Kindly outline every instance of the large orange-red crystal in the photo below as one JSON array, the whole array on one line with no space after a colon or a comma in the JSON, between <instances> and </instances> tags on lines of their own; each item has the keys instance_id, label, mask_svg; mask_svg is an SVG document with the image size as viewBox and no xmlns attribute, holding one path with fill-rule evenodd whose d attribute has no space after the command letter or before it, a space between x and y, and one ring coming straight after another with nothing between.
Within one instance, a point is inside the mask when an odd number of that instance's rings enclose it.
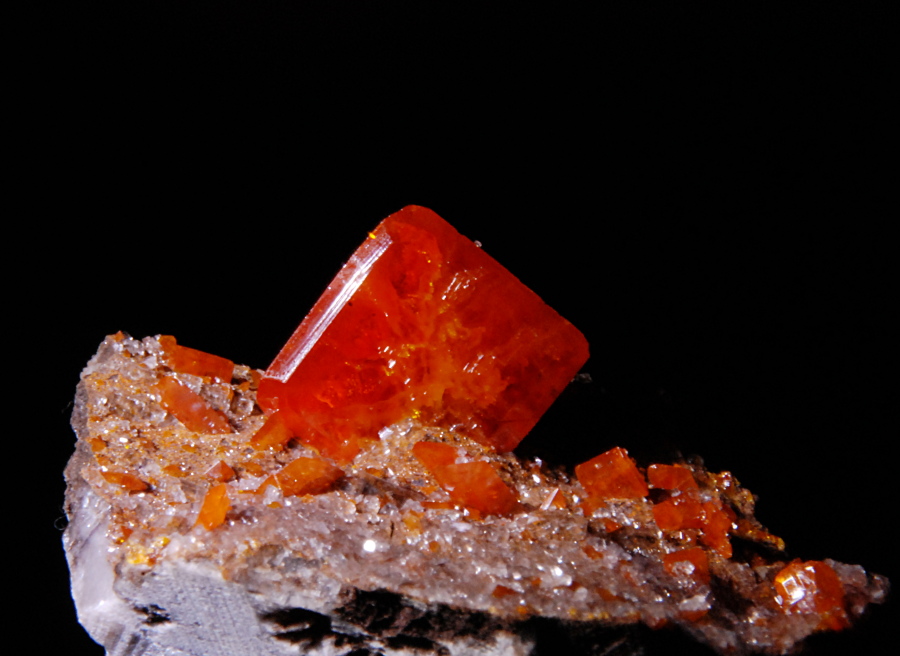
<instances>
[{"instance_id":1,"label":"large orange-red crystal","mask_svg":"<svg viewBox=\"0 0 900 656\"><path fill-rule=\"evenodd\" d=\"M349 260L273 362L259 386L258 402L268 413L278 410L296 437L339 462L348 462L360 450L358 439L376 439L379 429L410 416L463 433L500 451L510 451L521 441L589 356L584 336L497 262L432 211L411 205L383 221Z\"/></svg>"}]
</instances>

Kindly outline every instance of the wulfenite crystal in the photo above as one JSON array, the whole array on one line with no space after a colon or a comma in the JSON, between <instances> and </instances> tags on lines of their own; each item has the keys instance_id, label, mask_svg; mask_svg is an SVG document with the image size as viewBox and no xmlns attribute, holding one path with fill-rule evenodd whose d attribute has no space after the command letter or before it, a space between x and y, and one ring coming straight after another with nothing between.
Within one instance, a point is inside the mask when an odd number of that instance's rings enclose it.
<instances>
[{"instance_id":1,"label":"wulfenite crystal","mask_svg":"<svg viewBox=\"0 0 900 656\"><path fill-rule=\"evenodd\" d=\"M407 417L453 430L504 452L516 447L588 358L588 345L583 335L496 261L429 209L411 205L385 219L351 257L268 369L260 385L258 402L268 413L276 410L297 437L338 461L349 462L360 450L360 439L376 439L379 430Z\"/></svg>"}]
</instances>

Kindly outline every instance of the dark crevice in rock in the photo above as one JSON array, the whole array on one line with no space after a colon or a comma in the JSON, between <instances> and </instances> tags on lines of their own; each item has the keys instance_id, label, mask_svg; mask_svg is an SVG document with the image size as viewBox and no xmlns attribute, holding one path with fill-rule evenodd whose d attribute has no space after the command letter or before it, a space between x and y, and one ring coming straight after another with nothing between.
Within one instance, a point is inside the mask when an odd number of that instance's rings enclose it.
<instances>
[{"instance_id":1,"label":"dark crevice in rock","mask_svg":"<svg viewBox=\"0 0 900 656\"><path fill-rule=\"evenodd\" d=\"M164 609L154 604L147 606L140 606L135 608L135 610L144 615L146 615L146 619L143 620L144 624L152 625L170 622L171 618Z\"/></svg>"},{"instance_id":2,"label":"dark crevice in rock","mask_svg":"<svg viewBox=\"0 0 900 656\"><path fill-rule=\"evenodd\" d=\"M440 643L455 641L467 637L476 641L492 639L498 631L506 630L513 634L530 637L534 642L533 656L549 656L561 653L573 656L639 656L643 651L633 627L601 627L595 623L566 621L536 617L520 621L504 621L485 613L462 610L443 605L415 606L396 594L380 590L353 592L335 614L339 621L357 627L392 650L405 650L411 653L443 655L450 652ZM336 648L346 647L357 648L347 654L379 654L364 646L368 638L361 635L350 635L336 631L328 617L305 609L296 608L277 611L263 616L264 620L287 630L275 634L278 639L314 647L330 636Z\"/></svg>"},{"instance_id":3,"label":"dark crevice in rock","mask_svg":"<svg viewBox=\"0 0 900 656\"><path fill-rule=\"evenodd\" d=\"M479 639L489 638L498 630L510 627L510 623L480 612L462 610L439 604L430 605L426 607L414 606L398 594L385 591L360 591L351 596L339 611L341 620L358 627L373 635L410 641L410 646L422 644L454 640L464 636Z\"/></svg>"},{"instance_id":4,"label":"dark crevice in rock","mask_svg":"<svg viewBox=\"0 0 900 656\"><path fill-rule=\"evenodd\" d=\"M774 546L766 542L760 542L743 538L737 535L732 535L731 540L733 551L731 561L752 564L755 558L760 557L767 562L777 560L786 560L787 557L784 551L780 551Z\"/></svg>"},{"instance_id":5,"label":"dark crevice in rock","mask_svg":"<svg viewBox=\"0 0 900 656\"><path fill-rule=\"evenodd\" d=\"M442 648L427 638L407 635L401 635L390 638L384 642L392 649L404 649L413 653L432 654L439 656L450 653L444 648Z\"/></svg>"},{"instance_id":6,"label":"dark crevice in rock","mask_svg":"<svg viewBox=\"0 0 900 656\"><path fill-rule=\"evenodd\" d=\"M639 656L644 653L632 627L599 627L595 624L580 622L569 622L539 617L524 621L520 626L520 630L534 637L535 647L532 656L554 656L559 653L569 656Z\"/></svg>"},{"instance_id":7,"label":"dark crevice in rock","mask_svg":"<svg viewBox=\"0 0 900 656\"><path fill-rule=\"evenodd\" d=\"M714 617L726 618L730 613L737 617L742 617L751 609L753 605L752 601L740 595L736 588L737 584L733 581L717 576L713 576L710 581L710 585L715 602L710 612Z\"/></svg>"},{"instance_id":8,"label":"dark crevice in rock","mask_svg":"<svg viewBox=\"0 0 900 656\"><path fill-rule=\"evenodd\" d=\"M122 656L130 656L135 653L143 653L137 651L138 647L142 646L143 641L140 635L135 634L129 637L128 642L122 651L120 652Z\"/></svg>"},{"instance_id":9,"label":"dark crevice in rock","mask_svg":"<svg viewBox=\"0 0 900 656\"><path fill-rule=\"evenodd\" d=\"M321 643L324 638L333 633L330 618L320 613L300 608L293 608L289 609L283 609L262 615L262 620L288 631L279 631L274 634L277 639L292 643L303 643L309 646L315 646Z\"/></svg>"}]
</instances>

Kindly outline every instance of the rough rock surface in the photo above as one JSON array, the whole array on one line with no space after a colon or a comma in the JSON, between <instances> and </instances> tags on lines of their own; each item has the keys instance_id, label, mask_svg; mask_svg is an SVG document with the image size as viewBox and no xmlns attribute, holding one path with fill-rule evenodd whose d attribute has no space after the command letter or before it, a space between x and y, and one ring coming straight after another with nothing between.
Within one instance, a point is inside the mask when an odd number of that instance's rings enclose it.
<instances>
[{"instance_id":1,"label":"rough rock surface","mask_svg":"<svg viewBox=\"0 0 900 656\"><path fill-rule=\"evenodd\" d=\"M654 517L654 495L583 508L588 495L576 476L502 454L453 433L404 421L389 427L343 470L345 475L321 493L289 497L268 478L299 457L317 457L311 449L291 440L284 449L257 449L250 442L265 420L254 400L259 373L237 365L230 380L172 372L157 338L136 340L120 333L106 339L83 373L72 421L79 440L66 472L68 525L65 542L80 621L111 656L253 656L289 654L532 654L541 622L557 622L586 653L627 654L638 650L617 628L640 622L655 627L675 624L723 653L786 653L812 632L858 617L867 604L883 601L888 581L857 566L824 561L841 582L840 619L831 609L785 610L776 593L776 578L787 566L780 542L753 519L753 497L728 474L712 474L695 464L682 464L698 483L702 500L725 504L735 516L731 558L707 548L708 578L689 562L670 557L695 544L688 531L663 532ZM413 454L413 445L425 441L455 446L461 462L488 461L517 496L521 507L509 514L487 515L458 504ZM161 380L176 379L227 420L230 431L191 431L162 403ZM212 488L226 484L225 519L206 525L198 520Z\"/></svg>"}]
</instances>

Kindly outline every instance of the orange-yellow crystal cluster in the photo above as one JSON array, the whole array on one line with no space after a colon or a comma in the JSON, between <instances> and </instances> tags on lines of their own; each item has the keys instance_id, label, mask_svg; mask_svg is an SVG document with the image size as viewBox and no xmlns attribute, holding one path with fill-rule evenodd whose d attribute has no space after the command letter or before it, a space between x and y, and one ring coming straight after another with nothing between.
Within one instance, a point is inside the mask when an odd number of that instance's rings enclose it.
<instances>
[{"instance_id":1,"label":"orange-yellow crystal cluster","mask_svg":"<svg viewBox=\"0 0 900 656\"><path fill-rule=\"evenodd\" d=\"M674 532L689 529L699 529L699 539L701 543L717 551L726 558L732 557L732 548L728 536L737 517L732 510L718 500L704 500L690 470L676 465L651 465L648 469L648 478L652 487L668 491L668 498L654 505L653 512L657 524L663 531Z\"/></svg>"},{"instance_id":2,"label":"orange-yellow crystal cluster","mask_svg":"<svg viewBox=\"0 0 900 656\"><path fill-rule=\"evenodd\" d=\"M588 347L583 335L496 261L429 209L411 206L386 218L349 260L273 362L259 386L258 402L268 414L277 412L292 435L340 463L350 462L361 449L361 440L377 439L379 430L407 417L418 417L424 423L454 430L502 452L511 450L520 442L588 358ZM284 440L274 427L257 441L265 444Z\"/></svg>"},{"instance_id":3,"label":"orange-yellow crystal cluster","mask_svg":"<svg viewBox=\"0 0 900 656\"><path fill-rule=\"evenodd\" d=\"M691 541L696 540L727 558L731 557L732 549L729 537L737 519L734 511L717 498L705 501L690 469L676 465L652 465L647 468L647 480L624 449L616 447L576 467L574 472L589 496L582 505L587 515L611 501L617 499L639 499L649 496L648 480L651 487L663 490L666 497L653 504L653 516L659 528L669 534L680 532Z\"/></svg>"}]
</instances>

